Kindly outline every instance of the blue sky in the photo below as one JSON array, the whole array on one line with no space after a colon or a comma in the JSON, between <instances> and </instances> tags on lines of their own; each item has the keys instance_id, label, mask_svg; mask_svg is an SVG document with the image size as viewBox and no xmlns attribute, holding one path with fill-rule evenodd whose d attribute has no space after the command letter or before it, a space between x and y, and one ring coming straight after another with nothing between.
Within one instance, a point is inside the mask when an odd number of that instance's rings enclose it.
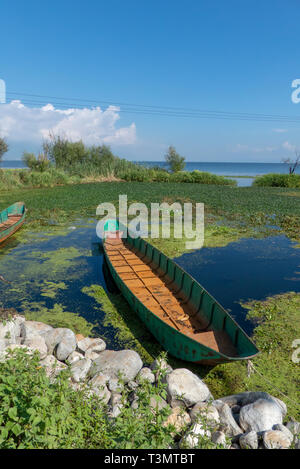
<instances>
[{"instance_id":1,"label":"blue sky","mask_svg":"<svg viewBox=\"0 0 300 469\"><path fill-rule=\"evenodd\" d=\"M300 116L300 105L291 101L292 81L300 77L299 46L299 21L300 5L297 0L252 0L184 1L170 0L132 1L72 0L18 1L12 0L1 4L0 57L0 78L5 80L7 91L7 104L13 99L20 99L26 107L17 109L0 103L0 132L7 137L11 148L8 158L18 158L23 150L38 149L47 125L78 135L78 128L82 128L82 138L89 143L97 142L100 134L116 153L129 159L160 160L169 144L173 144L189 161L246 161L276 162L287 156L292 156L295 147L300 147L299 122L268 122L241 120L181 117L123 112L127 107L114 108L101 114L77 112L76 118L47 108L42 130L38 125L41 113L39 107L50 102L56 110L60 108L54 99L27 97L23 94L59 97L58 103L68 103L73 109L79 101L91 105L88 100L98 101L103 112L107 107L104 102L190 108L224 112ZM89 124L93 118L97 122L91 131ZM24 125L23 132L17 131Z\"/></svg>"}]
</instances>

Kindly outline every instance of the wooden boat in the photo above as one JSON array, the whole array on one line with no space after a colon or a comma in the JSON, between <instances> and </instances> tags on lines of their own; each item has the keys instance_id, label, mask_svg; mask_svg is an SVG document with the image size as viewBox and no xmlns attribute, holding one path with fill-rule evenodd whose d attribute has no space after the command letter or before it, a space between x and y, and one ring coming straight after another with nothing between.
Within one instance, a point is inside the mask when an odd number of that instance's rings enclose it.
<instances>
[{"instance_id":1,"label":"wooden boat","mask_svg":"<svg viewBox=\"0 0 300 469\"><path fill-rule=\"evenodd\" d=\"M16 202L16 203L7 208L0 213L0 244L4 241L17 231L21 227L25 220L26 211L24 202Z\"/></svg>"},{"instance_id":2,"label":"wooden boat","mask_svg":"<svg viewBox=\"0 0 300 469\"><path fill-rule=\"evenodd\" d=\"M104 240L103 245L104 253L110 272L118 287L127 301L159 342L173 356L186 361L210 365L252 358L259 353L255 345L247 335L223 307L194 279L169 258L142 238L133 236L128 233L127 238L122 238L118 220L108 220L104 227Z\"/></svg>"}]
</instances>

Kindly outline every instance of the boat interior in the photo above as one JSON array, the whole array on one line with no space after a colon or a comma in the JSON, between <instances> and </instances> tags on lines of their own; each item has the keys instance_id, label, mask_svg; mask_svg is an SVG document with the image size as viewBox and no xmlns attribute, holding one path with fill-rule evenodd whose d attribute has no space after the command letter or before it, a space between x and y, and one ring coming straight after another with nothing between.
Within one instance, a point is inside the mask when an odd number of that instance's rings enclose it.
<instances>
[{"instance_id":1,"label":"boat interior","mask_svg":"<svg viewBox=\"0 0 300 469\"><path fill-rule=\"evenodd\" d=\"M169 270L161 267L160 261L156 262L152 255L150 256L144 251L136 248L131 239L122 239L122 232L116 232L106 233L105 248L110 261L119 276L131 291L146 307L163 321L183 334L190 337L200 343L229 357L238 357L238 351L225 328L226 318L222 328L213 328L212 319L203 314L203 309L193 301L192 285L188 294L175 278L171 278ZM150 245L144 241L146 246ZM211 313L213 316L213 305Z\"/></svg>"}]
</instances>

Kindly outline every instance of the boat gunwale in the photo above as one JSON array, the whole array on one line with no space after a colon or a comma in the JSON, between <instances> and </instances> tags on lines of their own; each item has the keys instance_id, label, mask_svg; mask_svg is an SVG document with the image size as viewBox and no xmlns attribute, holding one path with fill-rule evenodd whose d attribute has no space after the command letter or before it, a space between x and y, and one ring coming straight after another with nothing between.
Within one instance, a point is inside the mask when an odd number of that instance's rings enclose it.
<instances>
[{"instance_id":1,"label":"boat gunwale","mask_svg":"<svg viewBox=\"0 0 300 469\"><path fill-rule=\"evenodd\" d=\"M191 337L169 325L158 316L150 310L142 302L130 289L122 279L112 264L109 258L106 247L105 238L103 245L105 256L109 264L115 273L122 283L130 292L134 296L135 300L141 304L149 313L153 315L162 323L166 326L173 330L177 333L185 337L191 341L198 346L200 345L211 352L219 354L221 358L223 358L230 362L232 361L247 360L252 359L260 353L253 341L251 339L220 303L193 277L181 267L172 259L167 256L166 254L162 253L165 257L171 261L182 273L190 277L192 281L199 285L202 290L217 304L226 315L234 324L236 326L237 330L241 332L246 339L250 342L257 351L257 352L251 355L247 356L243 356L232 357L225 354L221 352L211 348L205 345ZM130 233L128 229L128 233L132 240L142 240L153 249L155 249L159 252L161 252L158 248L154 247L143 238L139 236L134 238L130 236ZM139 248L132 246L139 252L140 252ZM153 261L153 258L150 263L150 265Z\"/></svg>"},{"instance_id":2,"label":"boat gunwale","mask_svg":"<svg viewBox=\"0 0 300 469\"><path fill-rule=\"evenodd\" d=\"M26 207L24 202L20 201L19 201L2 210L0 213L0 215L4 212L15 207L21 207L22 209L21 213L13 212L9 215L12 216L20 215L20 217L17 221L7 228L0 232L0 244L4 242L18 230L23 224L25 220L26 216ZM0 223L0 227L1 225L3 223Z\"/></svg>"}]
</instances>

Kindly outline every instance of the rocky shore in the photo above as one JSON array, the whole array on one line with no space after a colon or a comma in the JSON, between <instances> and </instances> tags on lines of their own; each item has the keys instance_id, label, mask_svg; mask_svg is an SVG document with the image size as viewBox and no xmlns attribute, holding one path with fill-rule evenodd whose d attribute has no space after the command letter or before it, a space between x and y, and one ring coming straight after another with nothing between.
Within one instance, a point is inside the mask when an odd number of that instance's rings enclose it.
<instances>
[{"instance_id":1,"label":"rocky shore","mask_svg":"<svg viewBox=\"0 0 300 469\"><path fill-rule=\"evenodd\" d=\"M174 440L174 448L192 448L201 447L201 440L209 441L213 447L233 449L282 449L293 448L300 449L300 423L286 419L287 407L283 401L265 392L247 392L215 399L206 384L196 375L187 369L183 368L173 370L165 359L159 358L148 366L144 365L138 353L132 350L115 351L106 349L106 343L100 338L91 338L80 335L67 328L56 328L37 321L28 321L22 316L15 316L0 322L0 374L2 364L10 355L10 350L23 349L30 355L37 351L40 355L40 364L45 370L48 377L54 381L62 370L68 369L70 374L69 382L73 389L78 390L87 387L90 393L97 394L107 408L107 414L110 419L116 419L127 405L138 410L139 404L138 389L145 381L155 388L159 380L164 382L166 392L165 396L150 400L149 406L155 408L169 408L169 415L161 425L171 425L176 433ZM128 396L124 402L124 395Z\"/></svg>"}]
</instances>

